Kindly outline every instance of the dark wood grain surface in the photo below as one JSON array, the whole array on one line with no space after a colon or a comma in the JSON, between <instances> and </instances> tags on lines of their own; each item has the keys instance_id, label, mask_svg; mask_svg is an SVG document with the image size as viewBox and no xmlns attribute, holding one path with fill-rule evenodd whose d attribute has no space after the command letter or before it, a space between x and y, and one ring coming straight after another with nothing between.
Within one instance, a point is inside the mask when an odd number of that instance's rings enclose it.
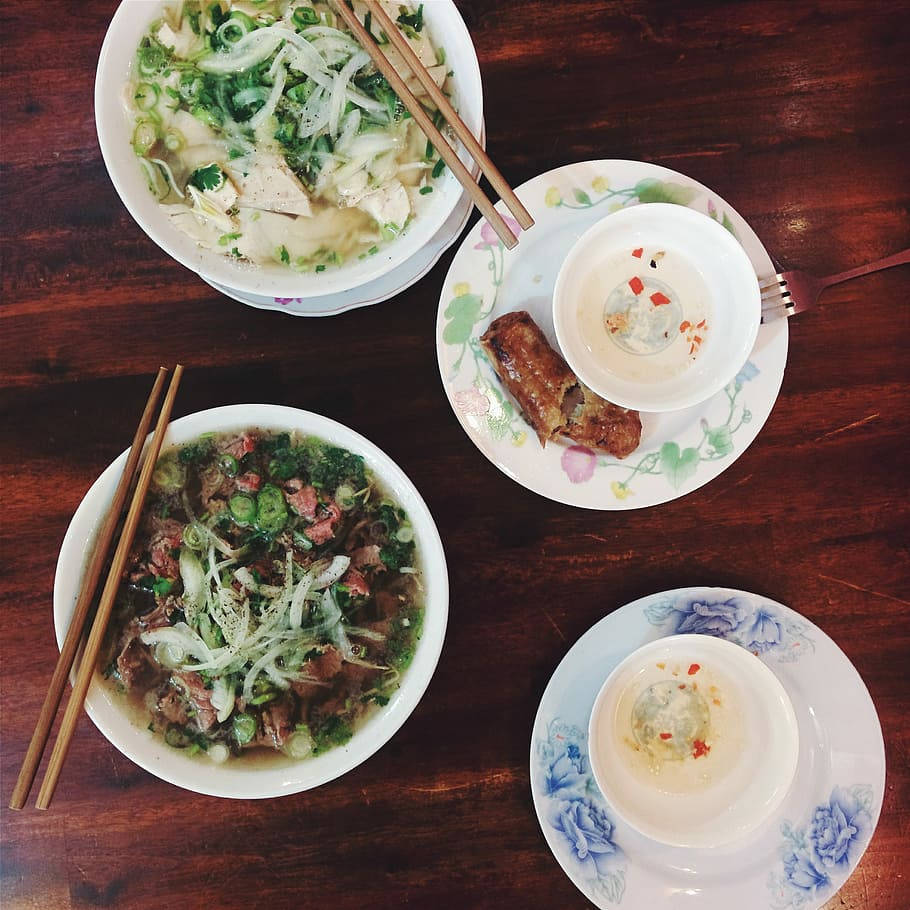
<instances>
[{"instance_id":1,"label":"dark wood grain surface","mask_svg":"<svg viewBox=\"0 0 910 910\"><path fill-rule=\"evenodd\" d=\"M651 510L599 514L560 506L515 485L482 457L458 426L439 383L433 339L437 299L452 251L421 281L394 301L338 317L311 321L251 309L221 297L159 250L128 216L106 175L94 133L93 68L114 3L21 2L2 4L2 286L0 375L2 771L2 904L7 908L126 907L585 907L587 903L554 862L534 818L528 779L529 730L545 683L571 644L599 618L640 595L689 584L727 585L764 593L793 606L834 637L864 677L881 717L889 763L882 819L861 866L827 908L902 910L910 905L910 723L910 626L907 481L910 269L896 268L830 290L821 308L792 320L789 362L780 398L755 444L718 479L687 497ZM422 703L389 745L352 773L315 791L264 802L229 802L182 792L135 767L83 719L51 811L5 809L56 654L50 609L56 555L70 517L92 480L128 442L159 361L188 365L176 414L247 400L282 403L325 413L365 434L398 461L423 493L438 523L450 561L452 613L443 657ZM910 5L898 2L486 2L459 2L475 41L483 73L490 152L513 186L558 164L599 157L641 159L676 168L713 188L745 215L780 262L826 275L910 246Z\"/></svg>"}]
</instances>

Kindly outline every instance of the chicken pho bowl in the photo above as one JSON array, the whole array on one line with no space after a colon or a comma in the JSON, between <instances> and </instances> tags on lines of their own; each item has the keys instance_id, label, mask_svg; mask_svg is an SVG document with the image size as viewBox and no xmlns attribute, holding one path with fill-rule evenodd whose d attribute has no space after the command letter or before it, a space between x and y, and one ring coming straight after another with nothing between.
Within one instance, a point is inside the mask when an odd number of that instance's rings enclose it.
<instances>
[{"instance_id":1,"label":"chicken pho bowl","mask_svg":"<svg viewBox=\"0 0 910 910\"><path fill-rule=\"evenodd\" d=\"M447 619L447 576L438 534L421 497L400 470L368 441L330 420L294 409L270 406L235 406L195 414L172 423L155 469L139 526L123 575L86 706L97 726L126 755L158 776L192 790L233 797L271 796L308 789L346 772L378 749L404 721L424 691L438 659ZM115 486L124 455L92 487L73 519L61 552L55 586L55 623L61 641L77 594L88 547Z\"/></svg>"},{"instance_id":2,"label":"chicken pho bowl","mask_svg":"<svg viewBox=\"0 0 910 910\"><path fill-rule=\"evenodd\" d=\"M163 3L125 0L115 14L102 48L96 80L96 119L102 153L113 182L129 212L156 243L187 267L219 284L250 293L289 297L323 296L363 285L405 261L438 231L464 192L385 79L327 0L187 0ZM430 3L390 2L383 5L436 83L449 95L470 128L480 134L482 98L479 70L470 37L452 2L437 0ZM430 98L362 4L354 2L354 9L413 91L444 131L448 130Z\"/></svg>"}]
</instances>

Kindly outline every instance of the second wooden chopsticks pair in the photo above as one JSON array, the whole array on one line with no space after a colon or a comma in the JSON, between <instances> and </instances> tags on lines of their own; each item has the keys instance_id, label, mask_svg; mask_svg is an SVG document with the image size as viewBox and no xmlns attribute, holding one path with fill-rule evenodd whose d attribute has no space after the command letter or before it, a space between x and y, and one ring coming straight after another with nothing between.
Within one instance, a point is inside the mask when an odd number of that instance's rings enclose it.
<instances>
[{"instance_id":1,"label":"second wooden chopsticks pair","mask_svg":"<svg viewBox=\"0 0 910 910\"><path fill-rule=\"evenodd\" d=\"M402 77L382 52L374 39L345 0L338 0L336 7L339 13L435 148L490 224L507 249L512 249L518 242L517 237L474 180L454 149L450 146L422 105L410 90ZM421 62L403 34L377 0L366 0L365 5L380 29L399 52L407 65L481 169L512 214L521 228L526 230L535 223L493 162L485 152Z\"/></svg>"},{"instance_id":2,"label":"second wooden chopsticks pair","mask_svg":"<svg viewBox=\"0 0 910 910\"><path fill-rule=\"evenodd\" d=\"M168 372L164 367L160 368L137 429L108 514L101 527L87 568L64 642L9 804L11 809L22 809L32 785L58 709L66 682L83 638L87 617L129 493L135 482L135 489L112 563L84 649L74 685L36 803L38 808L47 808L54 793L94 670L125 563L136 532L151 478L168 424L183 370L182 365L176 365L144 462L139 470L144 445Z\"/></svg>"}]
</instances>

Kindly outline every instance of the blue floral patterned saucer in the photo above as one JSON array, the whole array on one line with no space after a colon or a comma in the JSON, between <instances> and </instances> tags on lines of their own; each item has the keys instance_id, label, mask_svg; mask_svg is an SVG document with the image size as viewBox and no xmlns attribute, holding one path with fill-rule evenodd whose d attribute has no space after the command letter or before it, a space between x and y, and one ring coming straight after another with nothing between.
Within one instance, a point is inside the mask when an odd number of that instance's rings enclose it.
<instances>
[{"instance_id":1,"label":"blue floral patterned saucer","mask_svg":"<svg viewBox=\"0 0 910 910\"><path fill-rule=\"evenodd\" d=\"M793 610L761 596L722 588L688 588L651 595L620 608L596 624L575 644L556 669L544 693L534 725L530 761L532 795L539 822L551 851L574 884L599 908L692 907L725 910L817 910L846 882L868 845L881 810L885 782L884 747L878 717L866 687L847 657L827 635ZM800 754L796 776L787 799L770 821L746 839L724 848L708 850L674 848L651 841L619 820L596 786L588 761L587 732L589 713L602 682L623 657L646 642L678 633L705 634L725 638L753 651L773 670L789 693L799 722Z\"/></svg>"}]
</instances>

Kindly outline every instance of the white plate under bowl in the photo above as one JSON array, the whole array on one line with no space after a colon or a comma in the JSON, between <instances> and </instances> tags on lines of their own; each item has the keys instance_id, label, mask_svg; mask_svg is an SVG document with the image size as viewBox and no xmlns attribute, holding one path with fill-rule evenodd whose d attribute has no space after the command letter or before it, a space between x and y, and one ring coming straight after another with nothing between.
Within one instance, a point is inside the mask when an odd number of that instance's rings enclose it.
<instances>
[{"instance_id":1,"label":"white plate under bowl","mask_svg":"<svg viewBox=\"0 0 910 910\"><path fill-rule=\"evenodd\" d=\"M620 209L589 228L570 250L559 271L553 293L553 319L560 350L578 378L605 399L625 408L651 412L676 411L695 406L722 391L735 377L753 349L761 318L760 291L752 263L734 236L713 218L682 205L650 203ZM681 329L685 319L699 320L687 310L694 302L685 298L701 298L707 319L703 346L683 371L662 377L653 373L662 353L630 354L618 349L603 323L603 305L618 283L626 291L624 300L646 300L651 290L665 290L672 300L661 308L647 304L650 311L672 321L671 349L685 353L688 341ZM702 289L665 286L670 260L684 261ZM596 302L596 319L586 327L578 311L593 295ZM617 368L611 357L617 354L641 373L641 379ZM643 281L641 295L635 298L626 283L633 275ZM664 251L666 256L651 269L648 262L653 252ZM643 258L634 258L632 250L645 249ZM676 308L675 319L667 316L667 311ZM597 340L606 345L600 352Z\"/></svg>"},{"instance_id":2,"label":"white plate under bowl","mask_svg":"<svg viewBox=\"0 0 910 910\"><path fill-rule=\"evenodd\" d=\"M133 127L123 110L122 97L139 42L163 4L160 0L122 0L109 26L100 53L95 82L95 117L102 157L115 188L132 217L154 242L180 263L210 281L249 294L285 298L323 296L359 287L398 267L430 240L448 219L462 197L462 187L448 168L436 182L425 211L396 239L381 248L378 254L318 273L299 273L277 263L257 266L234 261L213 251L205 250L176 228L149 191L130 141ZM435 0L424 5L424 17L434 41L445 48L447 63L453 73L454 101L468 127L477 135L482 122L482 88L479 67L472 40L461 16L452 0ZM459 147L459 154L468 165L471 159L465 149Z\"/></svg>"},{"instance_id":3,"label":"white plate under bowl","mask_svg":"<svg viewBox=\"0 0 910 910\"><path fill-rule=\"evenodd\" d=\"M309 316L314 317L336 315L358 308L382 302L396 296L417 282L432 269L445 251L455 243L473 211L473 202L465 192L455 209L434 237L397 268L366 284L349 290L323 296L286 298L247 293L220 285L204 276L199 276L219 292L232 299L257 309L272 310L296 316ZM485 132L482 127L480 142L485 147ZM475 164L473 171L476 175L479 171Z\"/></svg>"},{"instance_id":4,"label":"white plate under bowl","mask_svg":"<svg viewBox=\"0 0 910 910\"><path fill-rule=\"evenodd\" d=\"M468 232L453 260L441 291L437 322L437 356L444 389L465 432L491 462L519 484L553 500L590 509L619 510L654 506L694 491L723 472L751 444L771 412L783 378L788 346L787 320L780 319L762 326L749 359L731 383L709 401L683 411L642 415L643 430L640 448L623 461L559 439L542 446L497 378L483 352L478 339L493 319L513 310L527 310L556 348L552 317L552 294L559 266L576 240L607 212L643 202L670 202L689 206L715 219L739 240L760 277L776 272L761 242L743 218L730 205L702 184L672 170L644 162L603 160L567 165L534 178L518 188L517 193L536 221L514 250L506 251L484 219Z\"/></svg>"},{"instance_id":5,"label":"white plate under bowl","mask_svg":"<svg viewBox=\"0 0 910 910\"><path fill-rule=\"evenodd\" d=\"M414 527L425 587L425 611L422 635L411 666L403 673L401 685L387 705L370 716L347 744L310 759L263 761L262 766L233 767L230 761L218 766L202 757L192 757L165 744L162 738L131 721L120 699L94 677L84 705L89 716L104 736L128 758L159 778L189 790L214 796L237 798L266 798L296 793L331 781L362 763L390 739L416 707L435 670L443 644L448 614L448 577L444 553L436 525L422 497L402 470L382 451L358 433L326 417L290 407L261 404L244 404L217 408L185 416L170 424L163 446L185 443L207 432L229 432L255 428L314 435L363 456L365 462L407 512ZM58 647L64 639L92 543L127 459L125 451L101 474L84 497L67 529L58 560L54 586L54 620Z\"/></svg>"},{"instance_id":6,"label":"white plate under bowl","mask_svg":"<svg viewBox=\"0 0 910 910\"><path fill-rule=\"evenodd\" d=\"M648 596L613 611L587 631L562 659L543 694L533 727L530 755L530 780L534 805L545 839L564 873L596 906L685 910L817 910L840 888L858 864L872 836L881 809L885 785L885 756L880 724L867 688L846 656L824 632L795 611L768 598L736 590L710 587L678 589ZM794 781L784 802L768 821L743 841L712 849L670 847L649 839L622 822L602 795L591 773L587 732L589 715L605 676L630 653L647 642L678 634L704 634L724 638L758 654L782 683L791 700L799 728L799 757Z\"/></svg>"}]
</instances>

